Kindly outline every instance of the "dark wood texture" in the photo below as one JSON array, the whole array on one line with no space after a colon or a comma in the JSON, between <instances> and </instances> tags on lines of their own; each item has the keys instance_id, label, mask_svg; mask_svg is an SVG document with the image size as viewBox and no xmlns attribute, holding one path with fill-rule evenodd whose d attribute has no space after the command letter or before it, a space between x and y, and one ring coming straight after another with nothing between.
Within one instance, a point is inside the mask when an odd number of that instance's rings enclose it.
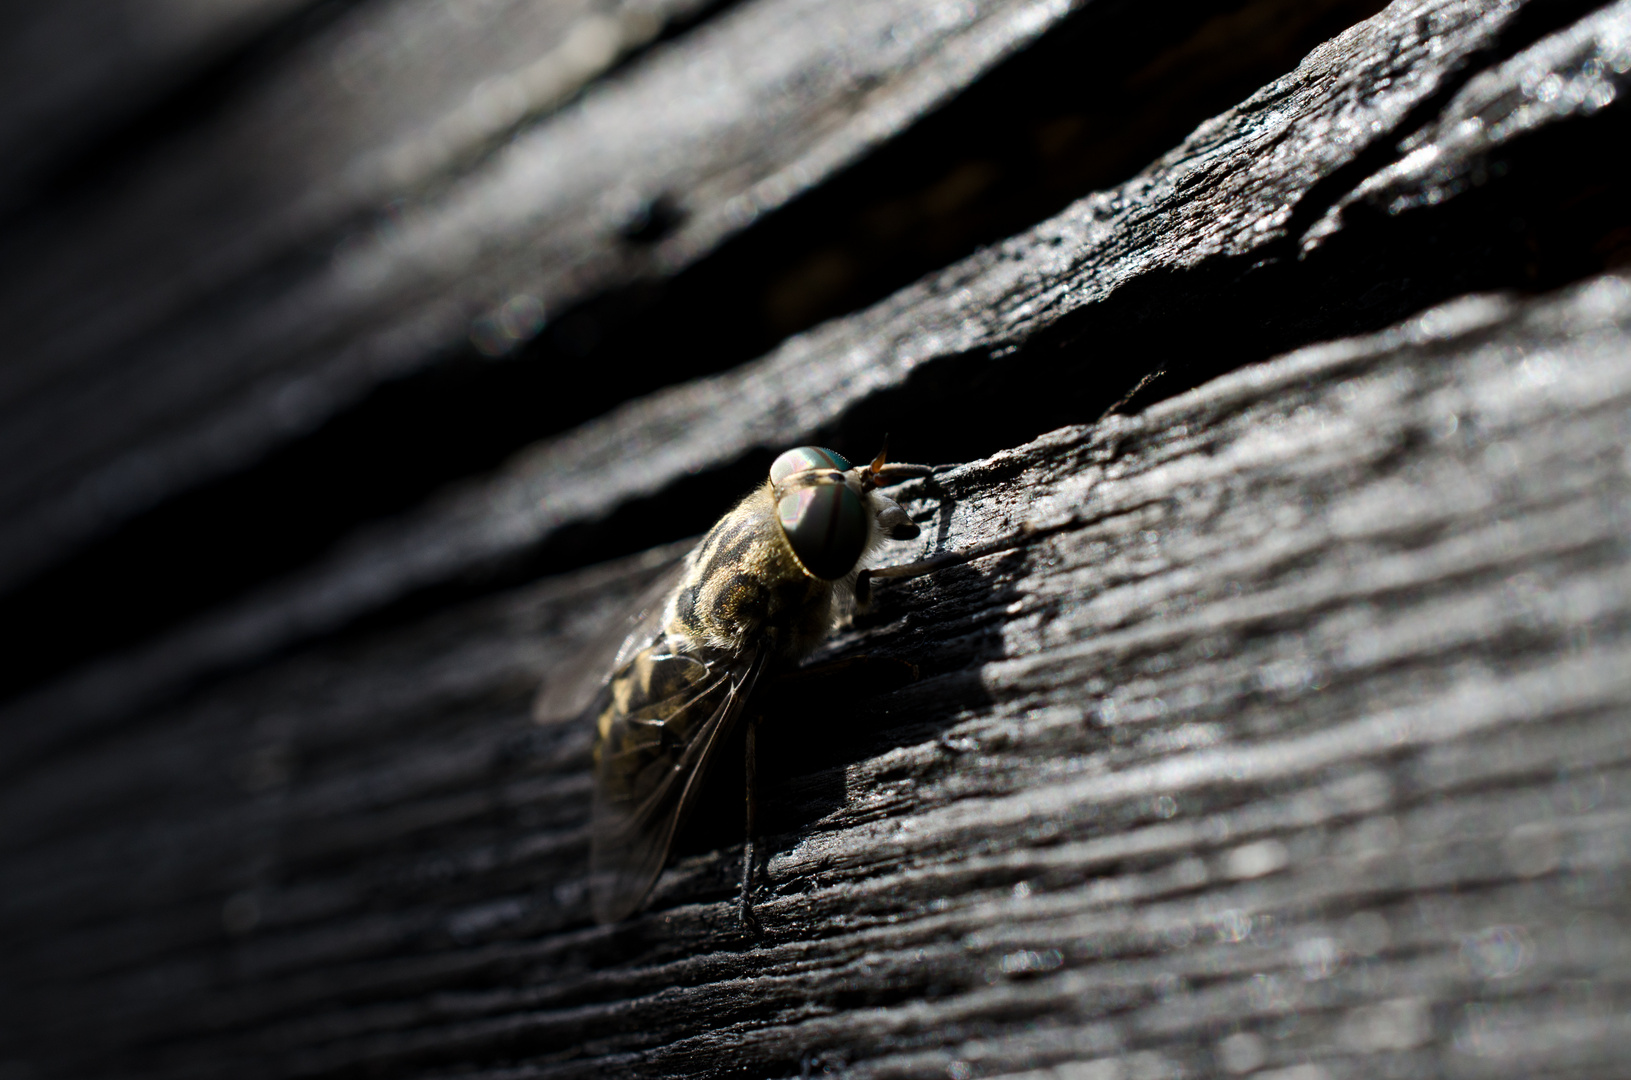
<instances>
[{"instance_id":1,"label":"dark wood texture","mask_svg":"<svg viewBox=\"0 0 1631 1080\"><path fill-rule=\"evenodd\" d=\"M1630 130L1631 4L1403 0L1333 39L1130 178L745 364L634 398L400 513L359 526L325 554L75 663L0 706L0 1076L1058 1077L1614 1076L1631 1053L1631 453L1631 201L1619 156ZM56 389L8 414L64 436L60 459L31 459L18 427L16 491L127 470L216 429L227 447L66 528L9 518L20 578L103 527L278 442L307 438L311 416L270 434L275 399L243 390L313 377L316 416L461 341L534 364L552 358L510 296L600 298L635 279L725 281L727 234L771 235L802 189L815 222L862 157L886 155L1033 56L1092 6L804 7L664 7L565 109L540 96L508 149L474 150L426 200L423 290L311 284L367 252L284 264L259 249L231 304L192 299L167 314L114 283L161 344L121 365L93 349L54 368L57 273L4 303L48 348L15 369ZM758 936L734 922L741 844L741 749L729 749L645 912L611 928L591 925L584 888L591 731L579 722L534 722L533 698L785 445L821 440L860 457L887 431L899 457L952 463L900 490L929 554L986 549L980 558L880 589L878 604L815 660L867 659L841 676L784 678L759 701L764 869ZM644 186L614 214L592 174L679 96L660 90L757 43L767 70L822 69L797 121L732 98L630 157L694 187ZM542 182L521 217L559 197L559 250L522 230L483 250L458 200L571 133L609 156ZM79 441L46 398L94 420L97 366L142 387L105 446ZM410 4L357 4L309 32L315 56L353 19L409 18ZM351 351L422 316L437 328L378 365ZM186 248L222 236L201 225L166 248L182 279L205 272ZM12 252L90 221L66 201ZM132 212L125 240L83 251L140 253L156 218ZM185 132L252 138L232 111ZM923 28L922 37L882 35L872 18ZM78 596L45 573L37 601ZM732 199L778 191L738 222ZM448 75L444 104L481 64ZM245 85L274 87L280 59ZM562 5L566 21L613 17ZM400 242L371 223L364 244Z\"/></svg>"},{"instance_id":2,"label":"dark wood texture","mask_svg":"<svg viewBox=\"0 0 1631 1080\"><path fill-rule=\"evenodd\" d=\"M0 621L33 627L6 650L17 666L49 674L154 636L319 557L349 530L417 507L447 482L482 477L517 451L655 388L740 365L826 317L852 312L1141 168L1200 121L1291 66L1311 46L1374 9L1377 0L1167 0L1162 4L867 5L859 14L828 4L581 4L540 0L327 0L88 158L0 228L0 313L13 359L0 381L0 585ZM0 671L0 693L43 678ZM103 613L90 622L60 614L84 606ZM539 567L582 565L582 551ZM652 542L628 536L617 554Z\"/></svg>"},{"instance_id":3,"label":"dark wood texture","mask_svg":"<svg viewBox=\"0 0 1631 1080\"><path fill-rule=\"evenodd\" d=\"M19 755L31 739L56 740L218 667L241 663L445 584L522 565L544 570L697 532L785 446L813 440L872 442L884 430L925 458L989 452L1059 423L1095 415L1155 369L1180 386L1301 343L1376 327L1466 290L1556 283L1625 258L1627 220L1615 145L1627 131L1617 60L1618 7L1549 37L1533 24L1559 19L1555 4L1524 20L1522 6L1442 0L1392 9L1315 51L1293 72L1205 126L1138 177L859 313L794 338L759 362L642 398L522 453L496 473L352 538L291 576L36 694L13 710L3 736ZM1431 141L1436 122L1485 102L1487 135ZM1414 138L1411 161L1431 164L1414 175L1401 170L1399 140ZM1473 64L1508 58L1472 85ZM1560 150L1543 138L1574 120ZM1570 90L1539 100L1549 76Z\"/></svg>"},{"instance_id":4,"label":"dark wood texture","mask_svg":"<svg viewBox=\"0 0 1631 1080\"><path fill-rule=\"evenodd\" d=\"M28 193L125 121L164 98L169 91L258 38L308 4L298 0L218 0L207 4L147 3L142 0L59 0L48 4L12 3L0 15L0 94L7 106L0 118L0 213L17 208Z\"/></svg>"},{"instance_id":5,"label":"dark wood texture","mask_svg":"<svg viewBox=\"0 0 1631 1080\"><path fill-rule=\"evenodd\" d=\"M1626 1051L1631 568L1624 539L1631 473L1622 435L1631 413L1631 282L1613 276L1542 302L1459 301L1376 337L1323 346L1224 378L1136 416L1063 431L905 489L930 551L1012 539L1011 549L882 592L877 612L830 651L911 660L921 678L899 689L806 685L765 719L760 770L769 853L762 937L746 940L733 923L739 811L730 774L644 916L590 929L583 890L588 730L530 723L532 691L657 559L585 572L265 667L8 787L3 820L28 823L36 843L8 856L7 927L55 923L60 937L6 942L33 986L8 1012L79 1060L123 1045L126 1074L327 1075L369 1069L515 1075L797 1075L805 1058L854 1076L992 1075L1091 1057L1107 1075L1202 1075L1227 1062L1312 1063L1329 1075L1426 1075L1606 1075ZM85 1009L101 1018L95 1038L76 1034Z\"/></svg>"},{"instance_id":6,"label":"dark wood texture","mask_svg":"<svg viewBox=\"0 0 1631 1080\"><path fill-rule=\"evenodd\" d=\"M430 363L471 336L487 351L505 353L565 307L597 291L686 263L894 132L1068 11L1069 4L1005 0L980 5L772 0L743 4L606 80L509 141L519 123L558 104L697 3L512 3L487 5L363 4L295 51L174 145L132 165L113 192L96 185L10 237L0 254L8 279L0 321L15 350L4 384L5 525L0 527L0 582L12 583L70 544L215 473L241 467L389 379ZM618 243L619 229L658 195L684 213L676 228L650 243Z\"/></svg>"}]
</instances>

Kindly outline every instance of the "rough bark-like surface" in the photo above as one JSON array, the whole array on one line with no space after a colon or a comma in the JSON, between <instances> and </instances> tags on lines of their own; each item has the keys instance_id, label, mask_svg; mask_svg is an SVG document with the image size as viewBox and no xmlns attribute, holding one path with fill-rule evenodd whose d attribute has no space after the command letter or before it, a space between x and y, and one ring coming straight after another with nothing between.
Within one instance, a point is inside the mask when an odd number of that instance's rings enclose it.
<instances>
[{"instance_id":1,"label":"rough bark-like surface","mask_svg":"<svg viewBox=\"0 0 1631 1080\"><path fill-rule=\"evenodd\" d=\"M649 544L706 526L695 507L730 497L777 447L815 439L873 439L885 429L919 452L989 451L1068 418L1090 417L1150 371L1169 366L1191 381L1281 349L1390 319L1468 289L1574 275L1626 257L1623 173L1609 163L1625 126L1627 5L1618 3L1531 42L1537 18L1518 3L1424 0L1397 4L1313 52L1298 69L1212 122L1134 180L938 274L869 310L798 337L758 363L642 399L531 450L495 477L353 540L295 577L50 688L8 711L5 738L14 754L66 737L221 665L240 664L428 589L505 567L524 557L579 563L599 546L637 536ZM1556 205L1591 207L1585 224L1559 218Z\"/></svg>"},{"instance_id":2,"label":"rough bark-like surface","mask_svg":"<svg viewBox=\"0 0 1631 1080\"><path fill-rule=\"evenodd\" d=\"M1631 199L1619 159L1630 136L1631 2L1404 0L1328 43L1131 179L748 364L633 400L398 518L373 525L291 575L0 704L0 1076L1115 1077L1602 1076L1631 1056L1631 546L1631 277ZM345 2L203 122L149 149L108 207L69 198L6 238L4 477L0 579L13 580L135 508L244 461L447 348L525 351L537 317L638 280L675 283L800 194L878 176L839 166L915 146L907 126L976 112L958 93L1002 78L1000 60L1080 16L1067 4L485 3L489 24L428 0ZM611 928L591 925L584 893L590 729L531 720L534 695L787 444L812 441L867 455L886 430L899 457L955 463L902 490L928 553L986 553L881 591L877 607L817 657L868 662L776 681L761 696L762 935L745 936L733 918L741 847L741 747L728 748L645 913ZM186 187L186 156L246 166L292 137L339 183ZM94 633L118 601L45 574L34 605ZM348 132L302 110L368 71L388 82ZM403 64L373 50L389 20L434 31ZM1264 2L1204 22L1211 47L1277 8ZM724 57L742 58L712 104L687 93ZM376 221L369 202L406 191L410 213ZM1155 371L1167 373L1105 420L1102 411ZM194 215L168 235L159 203Z\"/></svg>"},{"instance_id":3,"label":"rough bark-like surface","mask_svg":"<svg viewBox=\"0 0 1631 1080\"><path fill-rule=\"evenodd\" d=\"M1012 540L1006 550L885 590L875 613L828 652L906 658L920 667L914 683L813 683L768 704L760 772L770 852L758 939L733 926L738 794L728 771L642 916L593 929L583 896L588 730L529 721L533 690L670 552L551 581L262 666L40 766L1 795L8 1051L48 1075L268 1075L1050 1077L1203 1075L1289 1068L1296 1077L1608 1075L1631 1049L1630 786L1631 632L1631 280L1608 276L1550 299L1463 299L1377 336L1321 346L1230 375L1134 416L1066 430L903 489L928 553Z\"/></svg>"},{"instance_id":4,"label":"rough bark-like surface","mask_svg":"<svg viewBox=\"0 0 1631 1080\"><path fill-rule=\"evenodd\" d=\"M998 0L980 5L769 0L746 3L592 87L571 105L498 147L522 120L555 105L698 3L498 3L480 9L407 1L359 6L205 127L147 159L112 192L97 187L13 234L0 249L0 329L13 347L0 388L0 451L12 464L0 478L0 584L10 584L85 536L209 476L240 467L391 378L428 364L468 340L501 354L571 303L623 282L671 273L904 127L1071 10L1066 0ZM661 195L683 218L652 244L619 239L643 205Z\"/></svg>"},{"instance_id":5,"label":"rough bark-like surface","mask_svg":"<svg viewBox=\"0 0 1631 1080\"><path fill-rule=\"evenodd\" d=\"M301 7L301 0L218 0L205 4L150 3L145 0L57 0L48 4L9 4L0 14L0 98L7 106L0 114L0 213L12 210L35 187L77 153L83 153L118 122L153 104L192 74L207 68Z\"/></svg>"}]
</instances>

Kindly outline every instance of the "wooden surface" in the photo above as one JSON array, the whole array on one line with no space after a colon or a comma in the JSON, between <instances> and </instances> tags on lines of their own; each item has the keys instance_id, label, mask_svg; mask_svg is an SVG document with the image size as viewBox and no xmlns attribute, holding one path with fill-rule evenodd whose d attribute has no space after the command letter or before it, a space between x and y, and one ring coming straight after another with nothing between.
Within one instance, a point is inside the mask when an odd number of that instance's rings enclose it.
<instances>
[{"instance_id":1,"label":"wooden surface","mask_svg":"<svg viewBox=\"0 0 1631 1080\"><path fill-rule=\"evenodd\" d=\"M865 5L866 12L799 3L585 5L555 0L323 0L147 114L118 138L58 167L54 181L0 224L0 318L12 357L0 379L0 622L32 628L7 643L0 692L9 696L98 656L147 643L319 558L358 527L418 509L447 483L478 481L518 451L654 389L751 361L794 332L860 308L1141 168L1201 120L1283 71L1331 33L1374 11L1378 0L1168 0L1163 4ZM418 574L381 574L390 594L490 570L492 558ZM304 623L331 626L360 612L351 601ZM583 564L581 553L547 556L535 573ZM623 555L661 538L629 537L612 548ZM535 531L500 550L528 553ZM93 621L62 615L86 606L101 612Z\"/></svg>"},{"instance_id":2,"label":"wooden surface","mask_svg":"<svg viewBox=\"0 0 1631 1080\"><path fill-rule=\"evenodd\" d=\"M251 462L275 443L311 429L383 381L409 372L468 340L501 354L585 295L689 261L897 130L1068 11L1067 3L997 2L977 6L760 0L735 9L609 79L516 138L503 141L524 119L547 111L695 4L497 4L466 12L429 2L361 5L172 147L135 164L112 192L94 188L12 234L0 252L7 279L0 320L17 351L0 390L5 411L0 573L8 584L71 544L191 484ZM645 201L662 195L684 209L682 224L655 244L618 243L618 232Z\"/></svg>"},{"instance_id":3,"label":"wooden surface","mask_svg":"<svg viewBox=\"0 0 1631 1080\"><path fill-rule=\"evenodd\" d=\"M530 723L533 687L648 570L597 568L263 667L7 787L1 819L29 823L36 844L8 856L7 927L53 922L61 937L6 942L33 985L13 1013L75 1063L119 1047L125 1074L336 1075L798 1075L806 1059L852 1076L991 1076L1093 1058L1101 1075L1202 1075L1231 1060L1324 1069L1299 1075L1604 1075L1627 1051L1628 918L1631 566L1624 541L1631 481L1623 434L1631 417L1631 281L1607 277L1554 299L1458 301L1377 337L1320 347L1230 376L1136 416L1068 430L904 489L930 551L1014 537L1012 550L886 590L875 615L830 651L910 659L921 678L882 693L823 686L766 718L761 773L769 852L762 938L745 939L733 924L737 801L721 796L639 918L591 928L583 890L588 730ZM86 1009L101 1018L96 1038L74 1037Z\"/></svg>"},{"instance_id":4,"label":"wooden surface","mask_svg":"<svg viewBox=\"0 0 1631 1080\"><path fill-rule=\"evenodd\" d=\"M632 400L396 516L360 526L326 554L76 666L0 706L0 1076L1094 1077L1607 1076L1631 1053L1630 773L1631 280L1624 172L1631 4L1402 2L1343 33L1132 178L754 361ZM947 463L902 491L928 554L999 544L1000 552L883 590L878 608L819 657L909 660L913 682L887 664L766 694L759 776L768 850L758 938L735 927L741 784L729 759L642 916L594 928L584 895L589 729L530 720L533 696L786 445L815 440L866 455L886 430L896 455ZM787 121L788 147L750 147L772 177L828 138L863 156L1052 24L1065 8L935 9L902 3L892 16L942 28L909 57L877 54L884 90L841 89L885 110L834 127ZM570 108L520 123L518 140L472 167L475 187L611 100L627 108L778 11L766 3L682 10ZM224 471L259 437L235 398L183 376L184 402L151 383L161 441L217 425L237 448L195 465ZM288 344L311 330L280 290L255 287L207 318L293 333L264 359L322 366L338 355ZM66 436L59 464L25 458L16 485L140 466L147 434L106 454ZM697 258L725 229L688 197L683 224L618 265ZM453 291L522 288L501 250L483 272L437 263ZM588 295L610 287L592 245L543 267ZM12 536L38 554L102 526L87 518L65 533L11 519ZM765 62L883 45L788 32L801 43ZM488 312L477 304L400 356L423 358ZM47 432L55 414L17 397L17 415ZM152 499L197 481L156 469ZM158 320L155 339L199 331L180 316ZM1153 372L1164 372L1115 415L1098 415ZM833 184L840 153L800 182ZM242 378L225 333L220 376ZM49 319L17 317L56 349ZM674 150L683 169L725 168ZM313 287L319 306L353 296Z\"/></svg>"},{"instance_id":5,"label":"wooden surface","mask_svg":"<svg viewBox=\"0 0 1631 1080\"><path fill-rule=\"evenodd\" d=\"M10 4L0 15L0 95L8 104L0 118L0 213L13 210L65 164L173 89L293 16L302 6L298 0L219 0L206 4L135 0L61 0L48 4Z\"/></svg>"},{"instance_id":6,"label":"wooden surface","mask_svg":"<svg viewBox=\"0 0 1631 1080\"><path fill-rule=\"evenodd\" d=\"M867 310L794 338L757 363L639 399L514 457L504 468L346 540L295 572L38 692L11 711L5 737L19 755L32 739L57 740L221 666L241 663L445 584L527 565L547 570L701 531L780 447L814 439L874 441L882 431L938 460L988 453L1063 422L1094 417L1152 370L1171 369L1164 385L1180 387L1297 344L1375 327L1467 290L1556 283L1627 257L1624 186L1611 149L1626 130L1617 55L1621 8L1535 45L1536 24L1559 16L1554 4L1523 20L1520 6L1443 1L1394 8L1315 51L1292 73L1210 123L1121 189L1090 197L1007 243L987 249ZM1466 108L1469 94L1491 94L1489 136L1414 148L1432 169L1416 178L1397 173L1403 131L1421 140L1445 111ZM1359 189L1385 173L1389 183L1422 189L1420 210L1395 214ZM1554 67L1570 76L1570 94L1537 99ZM1458 198L1428 199L1426 184L1469 188ZM1573 34L1596 65L1553 45ZM1562 149L1541 136L1566 129Z\"/></svg>"}]
</instances>

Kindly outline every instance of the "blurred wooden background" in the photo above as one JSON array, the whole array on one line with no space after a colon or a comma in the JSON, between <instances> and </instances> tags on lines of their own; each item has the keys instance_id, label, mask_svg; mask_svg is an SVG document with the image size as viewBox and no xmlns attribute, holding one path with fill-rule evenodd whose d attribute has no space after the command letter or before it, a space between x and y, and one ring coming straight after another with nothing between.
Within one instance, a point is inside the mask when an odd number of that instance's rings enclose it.
<instances>
[{"instance_id":1,"label":"blurred wooden background","mask_svg":"<svg viewBox=\"0 0 1631 1080\"><path fill-rule=\"evenodd\" d=\"M1501 0L1075 0L70 0L0 11L0 624L0 1076L1086 1077L1618 1076L1631 1055L1631 313L1631 1ZM893 588L822 654L903 657L920 671L909 685L835 681L792 699L766 693L760 774L769 859L757 938L734 925L741 780L727 761L644 914L607 928L586 915L587 728L531 721L531 698L786 447L813 442L868 457L886 432L896 456L944 466L902 492L924 535L895 559L996 544L995 554Z\"/></svg>"}]
</instances>

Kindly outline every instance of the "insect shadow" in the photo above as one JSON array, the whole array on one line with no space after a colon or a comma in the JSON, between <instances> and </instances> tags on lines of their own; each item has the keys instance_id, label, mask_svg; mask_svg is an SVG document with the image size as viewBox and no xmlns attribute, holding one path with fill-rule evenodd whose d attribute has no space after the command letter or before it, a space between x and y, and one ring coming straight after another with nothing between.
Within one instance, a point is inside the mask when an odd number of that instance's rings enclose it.
<instances>
[{"instance_id":1,"label":"insect shadow","mask_svg":"<svg viewBox=\"0 0 1631 1080\"><path fill-rule=\"evenodd\" d=\"M746 719L756 719L758 820L762 859L794 845L851 802L849 767L897 748L939 738L951 726L994 703L980 672L982 664L1002 657L1001 611L1016 599L1030 560L1024 547L1016 547L970 562L951 563L922 576L878 586L871 608L805 666L776 674L754 694ZM736 886L743 841L745 724L741 723L718 752L698 802L671 849L679 861L711 855L697 872L659 884L660 904L729 894ZM948 551L943 528L935 546Z\"/></svg>"}]
</instances>

